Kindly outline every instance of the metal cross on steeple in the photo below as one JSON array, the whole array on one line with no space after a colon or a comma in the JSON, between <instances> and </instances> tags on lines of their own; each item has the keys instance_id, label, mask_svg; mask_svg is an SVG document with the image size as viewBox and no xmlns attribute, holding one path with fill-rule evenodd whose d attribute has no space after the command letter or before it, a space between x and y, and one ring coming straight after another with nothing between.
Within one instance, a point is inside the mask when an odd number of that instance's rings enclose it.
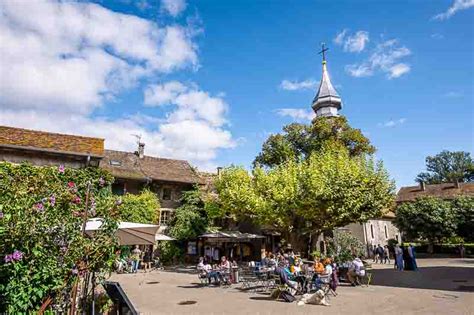
<instances>
[{"instance_id":1,"label":"metal cross on steeple","mask_svg":"<svg viewBox=\"0 0 474 315\"><path fill-rule=\"evenodd\" d=\"M326 61L325 52L329 50L328 48L325 48L325 43L321 43L322 48L320 52L317 54L322 54L324 64Z\"/></svg>"}]
</instances>

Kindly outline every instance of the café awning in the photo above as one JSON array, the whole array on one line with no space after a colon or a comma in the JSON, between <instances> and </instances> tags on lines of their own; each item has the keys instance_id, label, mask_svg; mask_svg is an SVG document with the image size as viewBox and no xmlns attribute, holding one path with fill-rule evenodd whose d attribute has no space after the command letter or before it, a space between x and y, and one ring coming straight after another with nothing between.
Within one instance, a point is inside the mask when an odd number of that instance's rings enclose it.
<instances>
[{"instance_id":1,"label":"caf\u00e9 awning","mask_svg":"<svg viewBox=\"0 0 474 315\"><path fill-rule=\"evenodd\" d=\"M245 233L238 231L218 231L220 232L205 233L199 236L199 238L205 238L209 240L221 241L232 242L240 242L256 240L265 239L265 236L257 235L258 234Z\"/></svg>"},{"instance_id":2,"label":"caf\u00e9 awning","mask_svg":"<svg viewBox=\"0 0 474 315\"><path fill-rule=\"evenodd\" d=\"M156 236L159 226L158 225L137 223L131 222L120 222L116 233L120 245L154 245ZM96 231L99 230L103 223L102 219L98 218L87 220L85 232L88 234L92 234Z\"/></svg>"}]
</instances>

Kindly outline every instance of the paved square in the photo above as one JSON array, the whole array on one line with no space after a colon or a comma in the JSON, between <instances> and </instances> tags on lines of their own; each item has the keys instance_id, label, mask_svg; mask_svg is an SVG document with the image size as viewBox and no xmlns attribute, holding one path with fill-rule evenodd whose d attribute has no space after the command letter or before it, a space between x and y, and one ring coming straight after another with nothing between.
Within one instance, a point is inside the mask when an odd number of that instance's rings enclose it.
<instances>
[{"instance_id":1,"label":"paved square","mask_svg":"<svg viewBox=\"0 0 474 315\"><path fill-rule=\"evenodd\" d=\"M268 299L268 295L240 291L237 285L227 289L215 287L201 287L196 275L165 271L133 274L113 275L111 279L120 283L137 309L143 314L358 314L474 314L474 259L419 259L420 272L397 272L387 265L374 265L374 284L369 287L352 287L342 284L338 289L339 296L330 298L331 307L310 305L298 306L294 303L287 303ZM179 305L186 301L195 301L195 304Z\"/></svg>"}]
</instances>

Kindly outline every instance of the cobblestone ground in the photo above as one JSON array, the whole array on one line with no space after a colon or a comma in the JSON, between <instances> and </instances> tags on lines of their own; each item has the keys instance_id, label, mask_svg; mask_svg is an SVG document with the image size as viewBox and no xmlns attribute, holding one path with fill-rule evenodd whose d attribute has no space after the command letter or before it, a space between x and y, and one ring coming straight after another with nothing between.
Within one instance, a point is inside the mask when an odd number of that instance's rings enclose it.
<instances>
[{"instance_id":1,"label":"cobblestone ground","mask_svg":"<svg viewBox=\"0 0 474 315\"><path fill-rule=\"evenodd\" d=\"M143 314L312 314L463 314L474 314L474 259L420 259L418 263L420 267L419 272L398 272L388 265L374 265L373 284L369 287L353 287L342 285L338 288L339 295L330 299L331 307L310 305L298 306L294 303L288 303L272 300L266 294L244 292L238 289L239 284L231 288L201 287L196 275L181 272L157 271L146 273L114 275L110 280L119 282L137 309ZM187 300L195 304L185 304Z\"/></svg>"}]
</instances>

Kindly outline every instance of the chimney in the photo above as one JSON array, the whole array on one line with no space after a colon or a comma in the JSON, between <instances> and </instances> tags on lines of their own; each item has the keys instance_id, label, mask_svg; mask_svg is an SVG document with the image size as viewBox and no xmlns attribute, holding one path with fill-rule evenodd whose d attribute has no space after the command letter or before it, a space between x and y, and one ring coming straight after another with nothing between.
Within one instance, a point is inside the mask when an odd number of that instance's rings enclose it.
<instances>
[{"instance_id":1,"label":"chimney","mask_svg":"<svg viewBox=\"0 0 474 315\"><path fill-rule=\"evenodd\" d=\"M424 181L420 181L420 189L421 191L425 191L426 190L426 186Z\"/></svg>"},{"instance_id":2,"label":"chimney","mask_svg":"<svg viewBox=\"0 0 474 315\"><path fill-rule=\"evenodd\" d=\"M138 144L138 155L140 159L143 159L144 157L144 148L145 144L146 143L140 142Z\"/></svg>"},{"instance_id":3,"label":"chimney","mask_svg":"<svg viewBox=\"0 0 474 315\"><path fill-rule=\"evenodd\" d=\"M220 178L221 177L221 173L223 168L221 167L217 167L217 176Z\"/></svg>"},{"instance_id":4,"label":"chimney","mask_svg":"<svg viewBox=\"0 0 474 315\"><path fill-rule=\"evenodd\" d=\"M457 190L458 189L460 188L460 184L458 179L455 179L454 182L454 186Z\"/></svg>"}]
</instances>

